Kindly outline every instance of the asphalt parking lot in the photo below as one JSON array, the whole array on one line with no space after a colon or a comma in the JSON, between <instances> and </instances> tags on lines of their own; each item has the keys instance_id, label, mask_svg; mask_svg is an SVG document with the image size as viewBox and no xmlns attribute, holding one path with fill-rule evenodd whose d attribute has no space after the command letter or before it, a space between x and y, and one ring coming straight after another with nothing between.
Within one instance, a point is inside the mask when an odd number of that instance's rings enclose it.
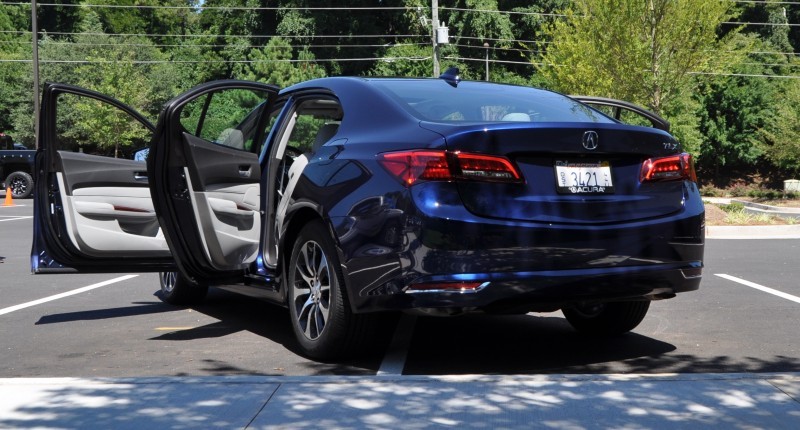
<instances>
[{"instance_id":1,"label":"asphalt parking lot","mask_svg":"<svg viewBox=\"0 0 800 430\"><path fill-rule=\"evenodd\" d=\"M281 376L348 375L560 374L800 372L800 343L793 328L800 317L800 268L796 263L800 240L708 240L705 277L700 290L653 304L646 319L633 333L614 339L594 339L576 334L558 312L512 316L469 316L453 318L402 317L397 330L387 330L385 342L367 356L339 363L320 363L299 356L292 338L286 309L225 292L213 290L204 304L188 308L175 307L162 303L155 295L159 285L156 274L32 275L28 272L32 216L31 200L22 200L13 207L0 207L0 278L3 293L0 297L0 377L109 377L247 375Z\"/></svg>"},{"instance_id":2,"label":"asphalt parking lot","mask_svg":"<svg viewBox=\"0 0 800 430\"><path fill-rule=\"evenodd\" d=\"M473 316L445 319L404 316L372 354L345 362L323 364L297 355L286 309L215 290L202 305L186 308L165 305L155 296L158 286L156 274L31 275L29 271L32 213L29 199L0 208L0 428L267 428L586 428L797 428L800 423L800 363L795 326L800 314L798 239L756 240L708 240L705 277L700 290L654 304L646 320L633 332L615 339L593 339L575 334L559 313L512 316Z\"/></svg>"}]
</instances>

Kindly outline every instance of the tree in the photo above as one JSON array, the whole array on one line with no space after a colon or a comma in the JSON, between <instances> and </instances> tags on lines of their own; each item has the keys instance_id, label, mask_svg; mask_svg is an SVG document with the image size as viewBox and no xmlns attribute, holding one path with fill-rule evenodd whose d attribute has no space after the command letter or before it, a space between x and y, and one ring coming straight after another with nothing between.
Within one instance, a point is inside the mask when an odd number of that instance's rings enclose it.
<instances>
[{"instance_id":1,"label":"tree","mask_svg":"<svg viewBox=\"0 0 800 430\"><path fill-rule=\"evenodd\" d=\"M30 60L31 36L25 33L30 27L30 8L17 5L11 5L0 8L0 102L0 132L5 131L21 141L11 119L14 107L18 105L32 105L31 91L26 91L25 82L25 77L31 75L31 65L25 62ZM26 140L27 144L33 143Z\"/></svg>"},{"instance_id":2,"label":"tree","mask_svg":"<svg viewBox=\"0 0 800 430\"><path fill-rule=\"evenodd\" d=\"M419 77L429 76L433 67L432 55L430 46L421 46L409 40L387 48L381 55L381 58L372 69L371 74L377 76L396 76Z\"/></svg>"},{"instance_id":3,"label":"tree","mask_svg":"<svg viewBox=\"0 0 800 430\"><path fill-rule=\"evenodd\" d=\"M766 118L765 126L757 131L757 136L761 138L765 154L770 161L780 168L795 175L800 173L800 108L800 79L787 79L779 83L780 98L783 102L774 104L773 115ZM795 65L800 66L800 61Z\"/></svg>"},{"instance_id":4,"label":"tree","mask_svg":"<svg viewBox=\"0 0 800 430\"><path fill-rule=\"evenodd\" d=\"M724 70L729 63L735 31L720 39L716 34L723 22L729 21L733 14L730 3L715 0L577 0L572 8L565 10L565 19L555 21L547 28L546 35L549 42L541 47L546 50L539 70L553 87L568 93L579 93L619 98L644 104L657 113L662 113L666 105L693 88L696 82L690 74Z\"/></svg>"},{"instance_id":5,"label":"tree","mask_svg":"<svg viewBox=\"0 0 800 430\"><path fill-rule=\"evenodd\" d=\"M258 81L274 84L283 87L306 80L325 76L325 69L314 62L314 55L306 49L300 50L297 54L297 58L293 59L294 51L288 40L278 37L274 37L260 50L252 50L248 56L250 62L239 67L235 75L239 79Z\"/></svg>"}]
</instances>

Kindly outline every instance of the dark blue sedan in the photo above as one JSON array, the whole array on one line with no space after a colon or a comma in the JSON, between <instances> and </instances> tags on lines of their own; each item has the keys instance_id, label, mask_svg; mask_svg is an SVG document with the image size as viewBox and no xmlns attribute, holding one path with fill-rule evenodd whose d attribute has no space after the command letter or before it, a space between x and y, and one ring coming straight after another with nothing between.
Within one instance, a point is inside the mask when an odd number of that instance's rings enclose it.
<instances>
[{"instance_id":1,"label":"dark blue sedan","mask_svg":"<svg viewBox=\"0 0 800 430\"><path fill-rule=\"evenodd\" d=\"M166 103L155 126L128 106L99 93L63 84L50 84L44 89L39 147L32 268L35 273L161 271L161 299L183 305L203 299L210 285L288 306L299 348L310 357L328 359L356 354L385 332L378 323L386 314L401 311L447 316L473 312L517 313L561 311L579 331L601 335L624 333L639 325L652 302L699 288L703 266L704 212L692 160L659 117L625 102L567 96L543 90L492 83L461 81L452 70L437 79L411 79L335 77L309 81L282 90L266 84L221 80L199 86ZM142 129L125 135L150 142L146 161L113 157L108 142L74 141L75 131L63 126L77 110L63 105L99 102ZM643 125L624 124L613 116L620 108L638 113Z\"/></svg>"}]
</instances>

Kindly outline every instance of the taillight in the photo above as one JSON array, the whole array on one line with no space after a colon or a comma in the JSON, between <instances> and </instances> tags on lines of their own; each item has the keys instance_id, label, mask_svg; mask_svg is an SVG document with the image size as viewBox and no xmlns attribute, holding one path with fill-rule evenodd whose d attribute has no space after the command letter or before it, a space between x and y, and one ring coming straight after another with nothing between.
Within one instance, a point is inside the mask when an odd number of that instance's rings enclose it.
<instances>
[{"instance_id":1,"label":"taillight","mask_svg":"<svg viewBox=\"0 0 800 430\"><path fill-rule=\"evenodd\" d=\"M378 154L379 163L408 187L418 181L435 181L468 180L507 182L521 182L521 176L515 166L506 157L469 153L451 152L435 150L414 150L407 151Z\"/></svg>"},{"instance_id":2,"label":"taillight","mask_svg":"<svg viewBox=\"0 0 800 430\"><path fill-rule=\"evenodd\" d=\"M408 186L419 180L447 180L452 179L445 153L444 151L407 151L405 152L399 152L380 154L379 161L382 166Z\"/></svg>"},{"instance_id":3,"label":"taillight","mask_svg":"<svg viewBox=\"0 0 800 430\"><path fill-rule=\"evenodd\" d=\"M516 169L507 158L479 154L455 153L458 162L461 175L466 178L481 180L514 181L518 181L520 176Z\"/></svg>"},{"instance_id":4,"label":"taillight","mask_svg":"<svg viewBox=\"0 0 800 430\"><path fill-rule=\"evenodd\" d=\"M686 180L697 181L693 158L689 153L683 153L682 154L659 158L652 158L645 161L642 166L640 176L640 182L649 182L679 180Z\"/></svg>"}]
</instances>

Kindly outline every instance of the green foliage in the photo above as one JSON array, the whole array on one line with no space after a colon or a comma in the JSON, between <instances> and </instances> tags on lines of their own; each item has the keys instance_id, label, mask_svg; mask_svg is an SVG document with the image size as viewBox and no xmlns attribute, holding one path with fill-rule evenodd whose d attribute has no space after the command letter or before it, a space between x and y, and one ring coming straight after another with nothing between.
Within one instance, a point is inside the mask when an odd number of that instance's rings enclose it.
<instances>
[{"instance_id":1,"label":"green foliage","mask_svg":"<svg viewBox=\"0 0 800 430\"><path fill-rule=\"evenodd\" d=\"M782 169L794 174L800 172L800 107L800 79L788 79L774 82L776 97L769 106L770 115L765 118L763 127L758 129L755 134L761 141L761 146L767 158ZM800 61L793 61L794 67L800 67ZM782 102L776 103L777 98Z\"/></svg>"},{"instance_id":2,"label":"green foliage","mask_svg":"<svg viewBox=\"0 0 800 430\"><path fill-rule=\"evenodd\" d=\"M296 54L288 40L278 37L274 37L260 50L251 51L248 57L249 62L238 67L235 72L235 76L241 79L265 82L284 87L307 80L325 76L325 70L314 62L314 54L306 48L302 49Z\"/></svg>"},{"instance_id":3,"label":"green foliage","mask_svg":"<svg viewBox=\"0 0 800 430\"><path fill-rule=\"evenodd\" d=\"M24 139L15 132L12 119L16 106L31 106L33 101L30 92L25 92L26 77L31 75L31 66L23 61L30 60L31 36L24 34L14 33L22 28L28 28L30 20L30 7L4 5L0 10L0 102L0 131L8 132L17 140L31 146L32 141Z\"/></svg>"},{"instance_id":4,"label":"green foliage","mask_svg":"<svg viewBox=\"0 0 800 430\"><path fill-rule=\"evenodd\" d=\"M223 142L225 138L230 133L229 129L235 128L239 123L261 103L267 100L267 95L241 89L243 90L228 90L220 92L210 93L191 102L185 106L181 112L181 125L192 133L209 141ZM202 129L197 129L200 125L199 119L202 115L203 119Z\"/></svg>"},{"instance_id":5,"label":"green foliage","mask_svg":"<svg viewBox=\"0 0 800 430\"><path fill-rule=\"evenodd\" d=\"M724 71L731 56L722 54L729 50L735 32L720 40L716 34L721 23L729 20L733 16L730 3L713 0L578 0L565 12L566 17L547 26L547 40L552 42L541 48L546 50L539 69L553 87L565 92L613 97L642 104L659 114L681 94L692 90L694 82L689 73Z\"/></svg>"},{"instance_id":6,"label":"green foliage","mask_svg":"<svg viewBox=\"0 0 800 430\"><path fill-rule=\"evenodd\" d=\"M491 80L624 99L650 108L668 119L683 148L698 155L698 165L709 180L735 169L750 173L758 167L795 175L800 165L800 79L769 79L728 75L795 75L800 68L795 52L800 48L800 27L784 25L800 20L800 5L772 3L743 3L707 0L440 0L439 18L449 26L452 44L440 46L441 70L458 65L462 78L484 80L487 52ZM117 8L93 6L89 1L63 0L39 7L41 80L78 84L116 97L153 118L170 97L201 82L223 78L238 78L272 83L284 87L300 81L328 75L432 76L431 3L426 0L353 0L346 2L348 10L318 10L322 7L343 7L341 2L305 0L106 0L102 4L129 6L190 6L183 8ZM0 128L31 147L33 143L33 108L31 50L29 5L2 4L0 16ZM114 124L114 115L87 103L63 109L64 143L76 147L82 141L96 150L123 154L143 138L122 124ZM717 24L735 20L775 24L739 28Z\"/></svg>"},{"instance_id":7,"label":"green foliage","mask_svg":"<svg viewBox=\"0 0 800 430\"><path fill-rule=\"evenodd\" d=\"M736 76L724 76L711 79L701 85L698 97L704 107L699 113L700 124L699 129L705 138L699 149L700 155L698 162L701 168L711 173L716 179L724 170L745 168L768 160L786 171L796 171L800 160L800 113L796 107L800 104L800 82L796 79L767 79L750 76L765 75L782 72L780 64L791 65L784 54L770 53L776 48L766 42L755 40L754 36L750 36L755 54L751 54L746 61L735 68Z\"/></svg>"},{"instance_id":8,"label":"green foliage","mask_svg":"<svg viewBox=\"0 0 800 430\"><path fill-rule=\"evenodd\" d=\"M419 46L410 41L387 48L381 55L382 59L374 67L370 73L376 76L394 76L423 77L430 76L433 65L432 54L432 48L427 46Z\"/></svg>"},{"instance_id":9,"label":"green foliage","mask_svg":"<svg viewBox=\"0 0 800 430\"><path fill-rule=\"evenodd\" d=\"M724 196L724 191L720 189L709 185L705 185L700 188L700 192L701 196L706 197L720 197Z\"/></svg>"},{"instance_id":10,"label":"green foliage","mask_svg":"<svg viewBox=\"0 0 800 430\"><path fill-rule=\"evenodd\" d=\"M733 202L731 203L726 205L722 205L719 207L725 211L725 212L732 213L743 212L744 210L744 205L741 203L737 202Z\"/></svg>"}]
</instances>

